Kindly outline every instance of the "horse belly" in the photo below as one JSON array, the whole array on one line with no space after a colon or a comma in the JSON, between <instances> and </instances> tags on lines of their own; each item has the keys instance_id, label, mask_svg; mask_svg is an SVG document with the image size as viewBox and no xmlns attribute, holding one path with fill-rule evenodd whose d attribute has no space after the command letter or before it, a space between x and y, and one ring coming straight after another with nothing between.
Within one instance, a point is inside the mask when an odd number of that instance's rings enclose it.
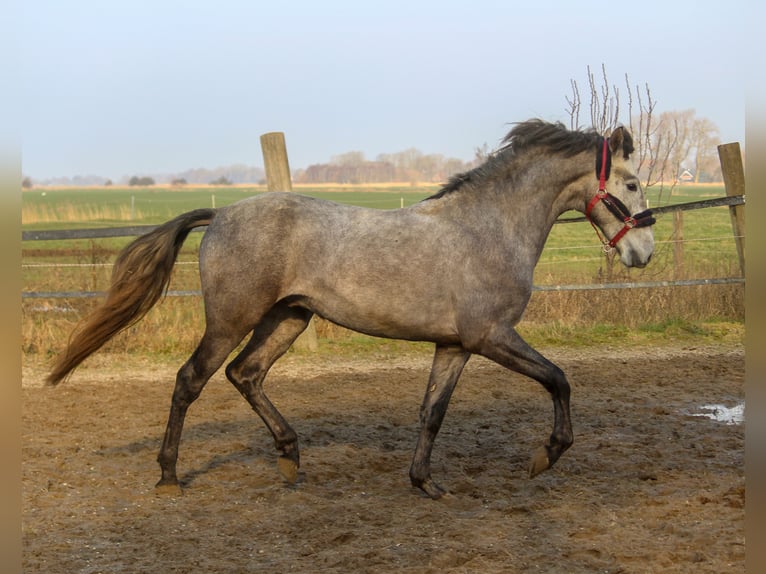
<instances>
[{"instance_id":1,"label":"horse belly","mask_svg":"<svg viewBox=\"0 0 766 574\"><path fill-rule=\"evenodd\" d=\"M442 310L430 305L410 305L398 300L395 293L385 298L375 297L366 298L362 297L352 299L335 294L318 298L310 297L305 299L305 305L320 316L332 322L358 332L374 336L397 339L442 342L453 342L457 340L457 334L450 310Z\"/></svg>"},{"instance_id":2,"label":"horse belly","mask_svg":"<svg viewBox=\"0 0 766 574\"><path fill-rule=\"evenodd\" d=\"M452 341L456 339L455 314L446 289L437 289L435 283L428 280L422 265L401 264L389 261L383 253L366 257L366 264L352 265L347 260L340 264L316 265L323 272L319 275L313 273L310 280L295 291L302 294L303 304L319 315L335 323L356 331L380 337L414 340ZM432 270L431 277L437 272Z\"/></svg>"}]
</instances>

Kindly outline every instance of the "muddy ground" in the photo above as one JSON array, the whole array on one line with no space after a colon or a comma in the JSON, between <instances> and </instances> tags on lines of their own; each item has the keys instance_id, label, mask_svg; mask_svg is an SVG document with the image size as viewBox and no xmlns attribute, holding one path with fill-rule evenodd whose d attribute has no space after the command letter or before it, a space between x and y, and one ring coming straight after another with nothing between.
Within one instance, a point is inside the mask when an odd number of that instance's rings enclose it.
<instances>
[{"instance_id":1,"label":"muddy ground","mask_svg":"<svg viewBox=\"0 0 766 574\"><path fill-rule=\"evenodd\" d=\"M54 389L42 387L44 364L26 359L23 384L23 571L56 574L115 572L340 572L564 572L742 572L744 568L744 426L701 416L705 404L734 407L744 402L744 350L740 347L677 347L648 349L542 349L567 372L572 385L575 444L552 469L530 481L526 473L529 457L551 431L552 406L541 386L474 356L466 368L437 441L433 459L434 478L452 494L435 502L409 486L408 469L417 434L418 407L426 386L430 355L420 352L352 358L290 354L276 364L266 390L301 436L302 464L297 485L287 486L277 473L273 442L261 422L221 374L215 376L188 414L178 467L185 494L179 497L156 496L153 486L160 476L155 459L164 429L177 363L156 364L97 354L67 382Z\"/></svg>"}]
</instances>

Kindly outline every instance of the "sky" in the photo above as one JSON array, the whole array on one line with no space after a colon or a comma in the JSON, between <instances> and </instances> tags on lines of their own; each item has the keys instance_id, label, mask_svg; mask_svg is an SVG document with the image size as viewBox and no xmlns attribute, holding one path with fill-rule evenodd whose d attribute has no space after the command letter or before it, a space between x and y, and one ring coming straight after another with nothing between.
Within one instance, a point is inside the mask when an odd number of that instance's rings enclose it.
<instances>
[{"instance_id":1,"label":"sky","mask_svg":"<svg viewBox=\"0 0 766 574\"><path fill-rule=\"evenodd\" d=\"M588 0L574 2L493 0L360 1L328 0L279 2L251 0L183 1L26 0L21 7L21 108L22 172L34 179L96 175L115 179L237 164L263 166L259 136L270 131L284 131L291 168L304 168L350 151L362 151L367 159L412 148L469 161L484 143L494 148L514 123L534 117L570 124L566 99L574 79L585 94L588 65L599 78L604 65L610 82L625 91L625 73L633 86L649 85L658 112L692 109L718 126L722 142L745 141L745 88L748 72L744 51L748 14L747 0L607 2ZM580 124L589 118L585 101Z\"/></svg>"}]
</instances>

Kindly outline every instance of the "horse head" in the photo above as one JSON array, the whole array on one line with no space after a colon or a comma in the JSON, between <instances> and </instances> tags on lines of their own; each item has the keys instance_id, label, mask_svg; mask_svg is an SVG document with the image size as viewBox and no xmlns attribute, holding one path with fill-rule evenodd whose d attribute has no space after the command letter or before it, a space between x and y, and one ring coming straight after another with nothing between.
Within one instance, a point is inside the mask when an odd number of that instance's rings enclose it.
<instances>
[{"instance_id":1,"label":"horse head","mask_svg":"<svg viewBox=\"0 0 766 574\"><path fill-rule=\"evenodd\" d=\"M586 209L586 215L596 230L600 229L606 237L602 240L607 251L613 248L617 249L623 264L628 267L645 267L651 258L654 250L654 238L651 226L655 223L648 206L632 157L634 149L632 137L628 131L622 127L617 127L608 138L604 138L597 154L596 175L600 181L598 191L590 201Z\"/></svg>"}]
</instances>

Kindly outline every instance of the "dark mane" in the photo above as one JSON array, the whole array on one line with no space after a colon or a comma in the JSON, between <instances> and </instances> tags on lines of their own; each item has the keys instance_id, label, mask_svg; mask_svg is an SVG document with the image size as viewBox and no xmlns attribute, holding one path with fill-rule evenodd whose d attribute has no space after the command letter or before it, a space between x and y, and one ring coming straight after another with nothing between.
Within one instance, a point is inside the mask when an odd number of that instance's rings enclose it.
<instances>
[{"instance_id":1,"label":"dark mane","mask_svg":"<svg viewBox=\"0 0 766 574\"><path fill-rule=\"evenodd\" d=\"M594 129L583 131L575 131L569 130L560 122L551 123L538 119L533 119L521 123L517 123L501 142L501 147L490 155L488 159L481 165L469 171L457 174L451 177L441 190L426 199L437 199L455 191L459 189L467 183L481 179L492 173L499 167L506 164L514 158L522 155L532 148L544 148L552 153L561 154L568 158L590 149L597 150L602 140L602 136Z\"/></svg>"}]
</instances>

